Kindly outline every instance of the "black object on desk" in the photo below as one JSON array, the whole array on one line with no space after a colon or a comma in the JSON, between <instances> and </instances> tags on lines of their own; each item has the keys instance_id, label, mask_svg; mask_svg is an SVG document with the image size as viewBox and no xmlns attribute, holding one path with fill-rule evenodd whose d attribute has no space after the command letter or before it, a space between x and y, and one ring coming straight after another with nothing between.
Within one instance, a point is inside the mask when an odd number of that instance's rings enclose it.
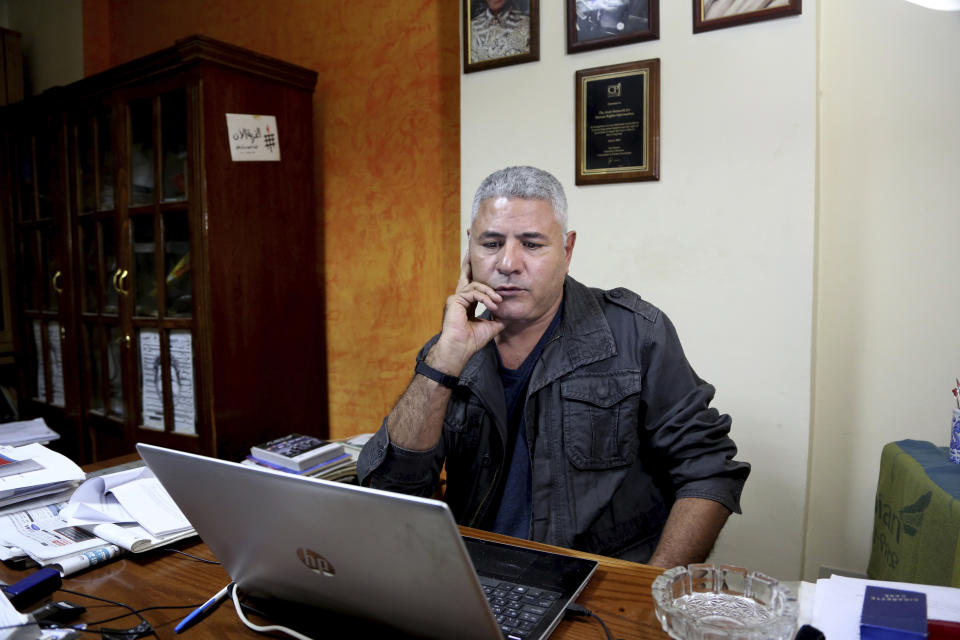
<instances>
[{"instance_id":1,"label":"black object on desk","mask_svg":"<svg viewBox=\"0 0 960 640\"><path fill-rule=\"evenodd\" d=\"M794 640L825 640L824 634L817 628L807 624L801 626L796 635Z\"/></svg>"},{"instance_id":2,"label":"black object on desk","mask_svg":"<svg viewBox=\"0 0 960 640\"><path fill-rule=\"evenodd\" d=\"M66 601L55 601L44 605L28 613L39 623L46 622L60 624L68 623L86 611L85 607Z\"/></svg>"}]
</instances>

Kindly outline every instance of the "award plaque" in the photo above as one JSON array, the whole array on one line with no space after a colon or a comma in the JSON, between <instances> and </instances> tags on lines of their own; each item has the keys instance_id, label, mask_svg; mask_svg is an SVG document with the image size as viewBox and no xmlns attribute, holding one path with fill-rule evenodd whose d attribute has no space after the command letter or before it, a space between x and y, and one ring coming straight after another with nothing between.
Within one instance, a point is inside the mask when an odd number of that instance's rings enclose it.
<instances>
[{"instance_id":1,"label":"award plaque","mask_svg":"<svg viewBox=\"0 0 960 640\"><path fill-rule=\"evenodd\" d=\"M576 184L581 185L600 183L659 180L659 64L659 59L648 60L576 71Z\"/></svg>"}]
</instances>

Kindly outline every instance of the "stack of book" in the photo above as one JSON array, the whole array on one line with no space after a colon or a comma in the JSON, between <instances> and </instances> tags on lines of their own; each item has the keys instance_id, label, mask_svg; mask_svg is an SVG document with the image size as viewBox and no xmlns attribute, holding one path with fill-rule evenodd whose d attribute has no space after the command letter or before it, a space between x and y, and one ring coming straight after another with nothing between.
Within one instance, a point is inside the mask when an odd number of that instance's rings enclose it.
<instances>
[{"instance_id":1,"label":"stack of book","mask_svg":"<svg viewBox=\"0 0 960 640\"><path fill-rule=\"evenodd\" d=\"M346 482L356 481L356 454L352 448L340 442L324 440L311 436L294 433L251 447L251 451L244 462L246 464L265 467L294 474L316 477L328 480Z\"/></svg>"}]
</instances>

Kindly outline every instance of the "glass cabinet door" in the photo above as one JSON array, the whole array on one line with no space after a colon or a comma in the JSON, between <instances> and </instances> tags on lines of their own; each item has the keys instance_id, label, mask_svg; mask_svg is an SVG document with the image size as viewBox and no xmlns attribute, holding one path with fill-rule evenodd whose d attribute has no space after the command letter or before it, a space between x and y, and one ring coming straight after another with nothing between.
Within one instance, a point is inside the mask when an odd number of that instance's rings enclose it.
<instances>
[{"instance_id":1,"label":"glass cabinet door","mask_svg":"<svg viewBox=\"0 0 960 640\"><path fill-rule=\"evenodd\" d=\"M197 433L196 403L194 396L193 317L191 266L191 241L188 205L187 172L187 93L180 88L151 97L132 100L128 103L130 204L128 212L131 238L129 291L132 302L133 340L137 355L139 413L137 422L139 429L193 435Z\"/></svg>"},{"instance_id":2,"label":"glass cabinet door","mask_svg":"<svg viewBox=\"0 0 960 640\"><path fill-rule=\"evenodd\" d=\"M85 413L114 420L122 424L126 415L123 393L123 349L129 345L121 328L120 301L128 275L119 266L119 220L114 197L114 148L110 105L97 105L80 113L72 125L74 181L73 203L77 214L77 231L75 235L82 263L79 272L82 343L81 353L83 406Z\"/></svg>"},{"instance_id":3,"label":"glass cabinet door","mask_svg":"<svg viewBox=\"0 0 960 640\"><path fill-rule=\"evenodd\" d=\"M66 405L63 367L64 361L63 345L67 333L59 315L65 306L62 223L56 216L58 191L60 146L58 138L59 127L56 119L38 121L37 127L27 127L14 137L12 153L14 170L13 191L15 242L18 270L21 276L19 295L27 325L26 365L28 370L27 391L29 397L39 402L61 407Z\"/></svg>"}]
</instances>

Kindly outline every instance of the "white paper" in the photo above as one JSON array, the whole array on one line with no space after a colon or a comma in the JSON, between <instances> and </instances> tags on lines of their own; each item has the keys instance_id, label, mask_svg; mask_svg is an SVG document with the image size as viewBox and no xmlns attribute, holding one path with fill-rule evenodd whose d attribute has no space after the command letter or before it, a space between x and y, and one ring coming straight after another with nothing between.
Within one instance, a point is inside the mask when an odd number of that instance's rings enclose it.
<instances>
[{"instance_id":1,"label":"white paper","mask_svg":"<svg viewBox=\"0 0 960 640\"><path fill-rule=\"evenodd\" d=\"M162 393L162 378L160 370L161 357L159 332L155 330L142 329L139 333L139 341L142 403L142 426L162 430L164 427Z\"/></svg>"},{"instance_id":2,"label":"white paper","mask_svg":"<svg viewBox=\"0 0 960 640\"><path fill-rule=\"evenodd\" d=\"M188 331L171 331L169 335L171 400L173 405L174 431L178 433L196 435L196 427L192 343L192 334ZM162 430L164 426L163 384L160 336L158 330L140 330L139 339L141 365L142 423L145 427Z\"/></svg>"},{"instance_id":3,"label":"white paper","mask_svg":"<svg viewBox=\"0 0 960 640\"><path fill-rule=\"evenodd\" d=\"M145 529L137 525L120 525L107 523L88 528L93 534L126 550L136 553L148 550L195 534L194 530L190 529L163 536L153 536Z\"/></svg>"},{"instance_id":4,"label":"white paper","mask_svg":"<svg viewBox=\"0 0 960 640\"><path fill-rule=\"evenodd\" d=\"M18 612L6 597L0 596L0 639L7 640L11 640L15 639L20 640L40 638L42 633L37 624L27 624L30 620L27 615Z\"/></svg>"},{"instance_id":5,"label":"white paper","mask_svg":"<svg viewBox=\"0 0 960 640\"><path fill-rule=\"evenodd\" d=\"M60 438L58 434L47 426L42 417L31 420L18 421L0 424L0 445L19 446L36 442L47 442Z\"/></svg>"},{"instance_id":6,"label":"white paper","mask_svg":"<svg viewBox=\"0 0 960 640\"><path fill-rule=\"evenodd\" d=\"M7 506L0 508L0 516L18 512L19 511L44 507L56 508L59 512L61 502L65 506L75 489L77 484L71 484L67 489L37 497L30 500L22 501L14 505Z\"/></svg>"},{"instance_id":7,"label":"white paper","mask_svg":"<svg viewBox=\"0 0 960 640\"><path fill-rule=\"evenodd\" d=\"M24 493L65 482L81 482L85 477L84 472L70 459L39 444L34 443L20 447L0 447L0 451L6 456L17 460L32 459L39 463L43 469L8 476L0 477L0 498L7 498Z\"/></svg>"},{"instance_id":8,"label":"white paper","mask_svg":"<svg viewBox=\"0 0 960 640\"><path fill-rule=\"evenodd\" d=\"M169 335L171 368L170 374L172 382L172 397L174 412L174 432L182 434L196 435L195 403L194 390L192 340L192 334L188 331L171 331Z\"/></svg>"},{"instance_id":9,"label":"white paper","mask_svg":"<svg viewBox=\"0 0 960 640\"><path fill-rule=\"evenodd\" d=\"M105 523L137 523L146 529L151 536L158 537L193 528L148 467L141 467L89 479L75 491L68 506L61 511L60 515L67 523L82 526L93 526ZM132 547L100 534L97 529L93 529L95 534L128 549Z\"/></svg>"},{"instance_id":10,"label":"white paper","mask_svg":"<svg viewBox=\"0 0 960 640\"><path fill-rule=\"evenodd\" d=\"M806 582L800 581L797 587L798 609L798 616L797 625L798 629L805 624L812 624L816 585L811 582Z\"/></svg>"},{"instance_id":11,"label":"white paper","mask_svg":"<svg viewBox=\"0 0 960 640\"><path fill-rule=\"evenodd\" d=\"M52 390L52 395L51 404L58 406L65 406L65 399L62 356L62 350L60 338L60 326L58 322L50 322L47 326L49 354L49 361Z\"/></svg>"},{"instance_id":12,"label":"white paper","mask_svg":"<svg viewBox=\"0 0 960 640\"><path fill-rule=\"evenodd\" d=\"M102 546L104 542L83 529L67 525L59 516L36 520L25 512L5 516L0 523L0 536L8 545L17 546L32 558L40 563L45 564L54 559Z\"/></svg>"},{"instance_id":13,"label":"white paper","mask_svg":"<svg viewBox=\"0 0 960 640\"><path fill-rule=\"evenodd\" d=\"M113 493L124 507L138 523L154 536L159 537L192 528L190 523L157 479L152 477L142 477L114 488Z\"/></svg>"},{"instance_id":14,"label":"white paper","mask_svg":"<svg viewBox=\"0 0 960 640\"><path fill-rule=\"evenodd\" d=\"M828 579L817 580L812 625L822 631L829 640L859 640L859 627L865 590L868 585L926 593L927 599L927 618L960 622L960 589L956 588L929 585L858 579L839 576L833 576Z\"/></svg>"},{"instance_id":15,"label":"white paper","mask_svg":"<svg viewBox=\"0 0 960 640\"><path fill-rule=\"evenodd\" d=\"M232 161L280 161L280 150L278 130L275 116L267 115L233 114L227 112L226 117L231 156Z\"/></svg>"},{"instance_id":16,"label":"white paper","mask_svg":"<svg viewBox=\"0 0 960 640\"><path fill-rule=\"evenodd\" d=\"M82 525L102 523L131 522L135 519L126 511L112 491L116 486L139 477L143 471L143 467L90 478L77 488L69 500L69 504L59 514L70 525Z\"/></svg>"}]
</instances>

